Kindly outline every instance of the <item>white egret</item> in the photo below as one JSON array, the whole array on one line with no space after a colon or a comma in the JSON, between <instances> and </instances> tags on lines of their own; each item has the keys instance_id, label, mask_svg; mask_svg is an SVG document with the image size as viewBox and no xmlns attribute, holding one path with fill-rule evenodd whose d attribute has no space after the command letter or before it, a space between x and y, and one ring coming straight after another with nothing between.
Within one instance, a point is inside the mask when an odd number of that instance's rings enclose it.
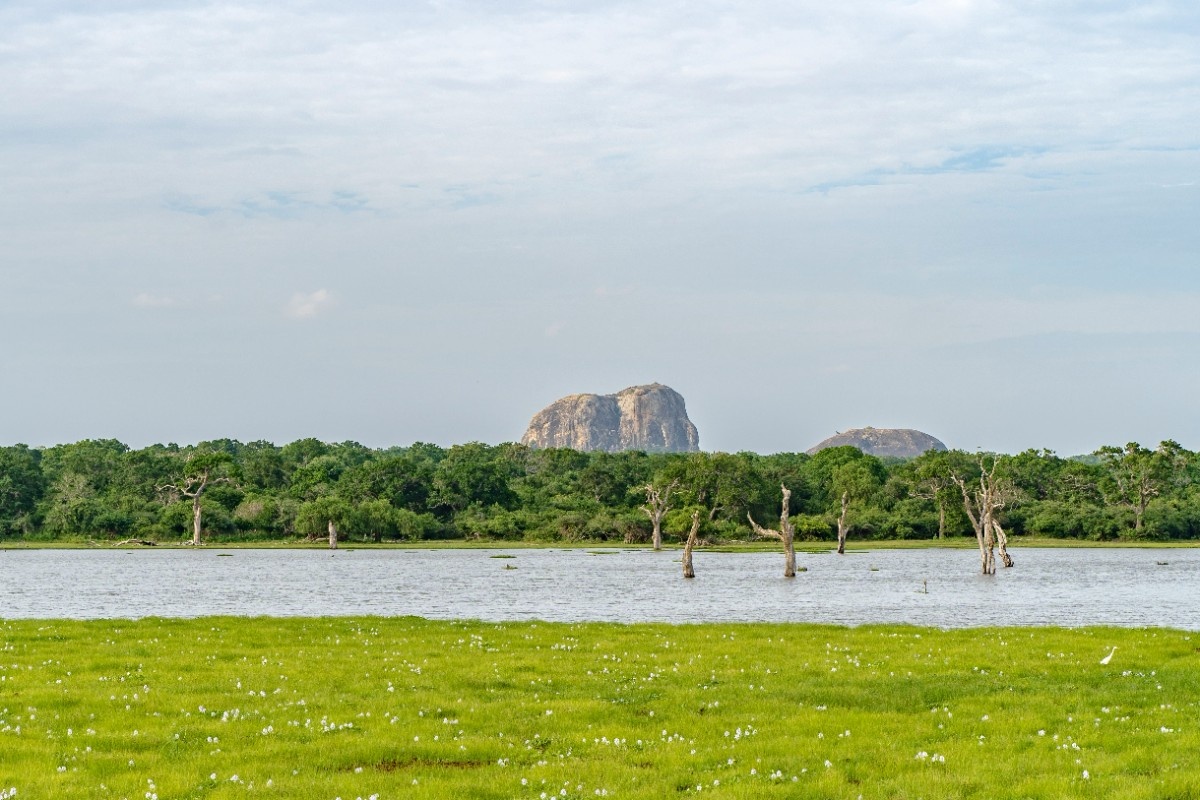
<instances>
[{"instance_id":1,"label":"white egret","mask_svg":"<svg viewBox=\"0 0 1200 800\"><path fill-rule=\"evenodd\" d=\"M1105 665L1109 664L1117 647L1113 646L1111 651L1103 658L1099 662L1101 665Z\"/></svg>"}]
</instances>

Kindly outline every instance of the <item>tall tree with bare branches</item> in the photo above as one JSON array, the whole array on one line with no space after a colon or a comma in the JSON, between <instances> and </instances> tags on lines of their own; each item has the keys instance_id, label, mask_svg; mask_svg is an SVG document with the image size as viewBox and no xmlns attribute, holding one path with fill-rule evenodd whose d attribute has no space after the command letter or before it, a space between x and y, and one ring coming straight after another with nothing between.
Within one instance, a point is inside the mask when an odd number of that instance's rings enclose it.
<instances>
[{"instance_id":1,"label":"tall tree with bare branches","mask_svg":"<svg viewBox=\"0 0 1200 800\"><path fill-rule=\"evenodd\" d=\"M646 513L652 524L652 534L653 550L662 550L662 536L661 527L663 518L670 509L673 495L679 490L679 480L673 480L664 488L657 487L652 483L648 483L644 488L646 496L646 503L640 508Z\"/></svg>"},{"instance_id":2,"label":"tall tree with bare branches","mask_svg":"<svg viewBox=\"0 0 1200 800\"><path fill-rule=\"evenodd\" d=\"M185 464L182 477L177 483L160 485L156 487L159 492L167 492L190 499L192 503L193 536L192 543L195 547L201 544L202 518L202 496L209 487L216 483L233 483L232 479L227 473L232 463L232 456L223 452L203 452L192 454Z\"/></svg>"},{"instance_id":3,"label":"tall tree with bare branches","mask_svg":"<svg viewBox=\"0 0 1200 800\"><path fill-rule=\"evenodd\" d=\"M990 467L987 463L988 457L980 456L978 462L980 471L977 488L968 489L967 480L959 473L952 473L951 478L960 490L965 511L975 532L980 552L982 574L995 574L995 549L999 549L1001 562L1006 567L1012 567L1014 563L1007 551L1007 537L998 519L998 512L1015 499L1016 491L1011 481L996 474L1002 460L992 455Z\"/></svg>"},{"instance_id":4,"label":"tall tree with bare branches","mask_svg":"<svg viewBox=\"0 0 1200 800\"><path fill-rule=\"evenodd\" d=\"M790 507L791 491L781 484L782 494L782 504L779 530L767 529L759 525L748 511L747 517L755 534L763 538L776 538L782 542L785 554L785 570L784 577L796 577L796 560L794 548L794 529L790 520Z\"/></svg>"}]
</instances>

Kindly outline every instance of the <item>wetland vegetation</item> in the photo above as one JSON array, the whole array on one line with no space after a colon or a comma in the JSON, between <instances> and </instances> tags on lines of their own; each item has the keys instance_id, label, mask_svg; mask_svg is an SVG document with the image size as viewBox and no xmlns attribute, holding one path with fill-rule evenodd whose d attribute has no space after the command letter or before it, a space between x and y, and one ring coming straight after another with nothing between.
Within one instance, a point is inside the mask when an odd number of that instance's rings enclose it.
<instances>
[{"instance_id":1,"label":"wetland vegetation","mask_svg":"<svg viewBox=\"0 0 1200 800\"><path fill-rule=\"evenodd\" d=\"M667 542L683 542L698 511L698 545L745 541L754 537L749 519L777 519L781 485L790 490L789 517L797 542L934 540L948 541L975 536L956 477L969 490L985 472L995 479L988 495L1002 503L990 518L1011 536L1067 540L1144 542L1200 540L1200 456L1168 441L1151 450L1133 443L1068 460L1046 451L991 455L931 451L909 461L881 460L850 447L830 448L810 457L806 454L583 452L473 443L446 448L425 444L379 450L348 442L333 444L306 438L280 447L268 442L209 441L192 446L157 445L135 450L115 440L90 440L38 449L19 445L0 448L0 541L182 541L201 537L214 541L292 542L337 535L356 541L649 542L658 529Z\"/></svg>"},{"instance_id":2,"label":"wetland vegetation","mask_svg":"<svg viewBox=\"0 0 1200 800\"><path fill-rule=\"evenodd\" d=\"M22 797L152 798L574 798L726 797L1123 798L1196 797L1200 774L1193 755L1200 749L1200 659L1194 634L1173 630L1002 628L955 630L875 625L858 628L774 624L638 625L455 621L396 618L287 619L210 617L190 620L0 621L0 787Z\"/></svg>"}]
</instances>

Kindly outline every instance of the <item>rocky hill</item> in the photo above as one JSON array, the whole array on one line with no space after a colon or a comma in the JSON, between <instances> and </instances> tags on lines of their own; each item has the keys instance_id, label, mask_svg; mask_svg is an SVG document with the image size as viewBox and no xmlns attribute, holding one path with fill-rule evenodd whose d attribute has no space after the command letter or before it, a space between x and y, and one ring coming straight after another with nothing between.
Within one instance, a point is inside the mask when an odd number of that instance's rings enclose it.
<instances>
[{"instance_id":1,"label":"rocky hill","mask_svg":"<svg viewBox=\"0 0 1200 800\"><path fill-rule=\"evenodd\" d=\"M946 451L946 445L937 439L920 431L909 429L878 429L869 427L840 432L809 449L807 453L811 455L827 448L841 446L853 446L870 455L909 458L915 457L929 450Z\"/></svg>"},{"instance_id":2,"label":"rocky hill","mask_svg":"<svg viewBox=\"0 0 1200 800\"><path fill-rule=\"evenodd\" d=\"M533 448L570 448L582 451L605 451L642 450L648 452L693 452L698 450L698 432L687 415L683 397L669 387L657 383L631 387L610 395L579 394L563 397L535 415L521 441Z\"/></svg>"}]
</instances>

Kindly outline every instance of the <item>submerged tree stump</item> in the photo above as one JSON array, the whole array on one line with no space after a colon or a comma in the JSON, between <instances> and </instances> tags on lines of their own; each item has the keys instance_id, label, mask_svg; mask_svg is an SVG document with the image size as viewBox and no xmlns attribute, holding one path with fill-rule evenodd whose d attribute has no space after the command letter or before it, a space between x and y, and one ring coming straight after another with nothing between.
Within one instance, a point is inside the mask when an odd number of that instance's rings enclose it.
<instances>
[{"instance_id":1,"label":"submerged tree stump","mask_svg":"<svg viewBox=\"0 0 1200 800\"><path fill-rule=\"evenodd\" d=\"M849 503L849 491L843 491L841 498L841 510L837 524L837 534L838 540L837 553L844 556L845 550L845 544L847 532L847 518Z\"/></svg>"},{"instance_id":2,"label":"submerged tree stump","mask_svg":"<svg viewBox=\"0 0 1200 800\"><path fill-rule=\"evenodd\" d=\"M683 577L689 579L695 577L692 554L697 541L700 524L699 517L699 511L693 511L692 520L692 525L683 552L682 565Z\"/></svg>"},{"instance_id":3,"label":"submerged tree stump","mask_svg":"<svg viewBox=\"0 0 1200 800\"><path fill-rule=\"evenodd\" d=\"M781 484L782 495L782 505L780 521L780 530L766 529L759 525L748 512L747 517L756 535L765 538L776 538L782 542L785 554L785 568L784 577L793 578L796 574L796 560L794 548L794 528L791 523L789 515L791 491Z\"/></svg>"}]
</instances>

